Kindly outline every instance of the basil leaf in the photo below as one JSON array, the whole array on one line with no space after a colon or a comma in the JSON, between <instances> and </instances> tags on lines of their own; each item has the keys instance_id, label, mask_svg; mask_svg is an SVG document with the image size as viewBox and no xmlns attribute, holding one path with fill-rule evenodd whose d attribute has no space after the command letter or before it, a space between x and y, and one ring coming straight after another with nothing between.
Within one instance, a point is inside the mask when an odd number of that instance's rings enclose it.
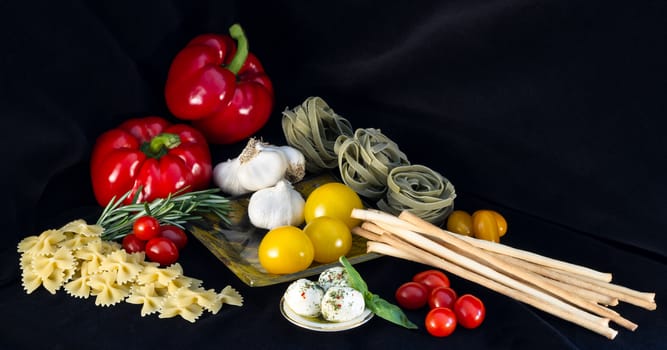
<instances>
[{"instance_id":1,"label":"basil leaf","mask_svg":"<svg viewBox=\"0 0 667 350\"><path fill-rule=\"evenodd\" d=\"M339 261L343 266L345 268L348 275L348 282L352 288L353 288L365 295L368 291L367 285L359 273L353 267L345 257L346 256L340 256Z\"/></svg>"},{"instance_id":2,"label":"basil leaf","mask_svg":"<svg viewBox=\"0 0 667 350\"><path fill-rule=\"evenodd\" d=\"M351 287L357 290L363 294L366 305L374 314L386 320L409 329L418 329L417 325L411 322L399 307L385 300L369 291L366 283L358 272L353 267L345 257L341 256L339 259L340 263L344 266L348 275L348 281Z\"/></svg>"},{"instance_id":3,"label":"basil leaf","mask_svg":"<svg viewBox=\"0 0 667 350\"><path fill-rule=\"evenodd\" d=\"M378 316L386 320L409 329L418 329L418 326L409 320L402 310L397 306L388 302L377 295L368 292L369 296L365 295L365 300L369 309Z\"/></svg>"}]
</instances>

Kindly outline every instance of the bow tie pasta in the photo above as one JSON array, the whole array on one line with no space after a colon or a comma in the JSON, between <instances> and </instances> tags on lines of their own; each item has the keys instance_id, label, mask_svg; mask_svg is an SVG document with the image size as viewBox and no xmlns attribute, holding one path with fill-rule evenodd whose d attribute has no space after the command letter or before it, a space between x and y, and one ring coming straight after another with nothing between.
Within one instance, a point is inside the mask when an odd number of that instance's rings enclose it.
<instances>
[{"instance_id":1,"label":"bow tie pasta","mask_svg":"<svg viewBox=\"0 0 667 350\"><path fill-rule=\"evenodd\" d=\"M156 263L146 261L144 253L127 253L118 243L102 240L101 235L105 229L98 225L89 225L83 220L75 220L58 229L46 230L39 235L26 237L18 243L17 250L21 255L19 263L22 273L22 284L25 291L30 294L42 286L52 295L62 288L71 296L84 299L94 296L96 305L106 307L125 301L132 304L142 305L141 316L158 313L159 318L167 318L179 316L193 323L206 311L216 315L224 304L243 306L243 297L229 285L218 294L212 289L203 289L202 281L184 275L182 266L178 263L162 268Z\"/></svg>"}]
</instances>

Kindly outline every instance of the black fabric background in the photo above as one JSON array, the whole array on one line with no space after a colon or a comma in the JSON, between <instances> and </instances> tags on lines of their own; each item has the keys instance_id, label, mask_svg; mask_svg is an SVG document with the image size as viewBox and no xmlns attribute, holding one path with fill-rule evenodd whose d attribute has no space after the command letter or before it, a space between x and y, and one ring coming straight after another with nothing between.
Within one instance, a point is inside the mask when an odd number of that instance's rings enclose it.
<instances>
[{"instance_id":1,"label":"black fabric background","mask_svg":"<svg viewBox=\"0 0 667 350\"><path fill-rule=\"evenodd\" d=\"M667 287L667 239L665 114L666 110L666 3L662 1L422 1L416 2L346 1L328 2L145 1L0 1L0 114L4 124L2 141L4 201L0 201L3 227L0 276L0 306L4 319L0 332L0 348L14 349L93 347L98 349L181 348L327 348L574 349L664 349L667 318L663 305ZM62 292L52 296L42 288L28 296L22 289L16 244L25 237L81 217L92 219L99 213L88 179L88 158L97 135L131 117L158 115L170 118L161 93L170 60L191 37L206 32L225 33L233 21L243 24L255 52L273 79L276 90L276 106L270 121L257 135L281 143L280 112L317 94L355 127L376 127L397 142L413 163L430 166L450 179L457 189L457 209L495 208L505 214L511 228L504 243L613 273L615 282L635 289L657 292L658 310L650 312L624 303L614 309L640 326L636 332L620 329L613 341L453 276L452 281L459 291L478 294L487 304L488 316L481 329L459 330L445 340L431 337L424 330L406 331L377 318L362 327L341 333L321 334L294 327L281 317L277 304L286 284L259 288L246 287L197 241L193 239L180 260L188 275L202 279L206 287L218 290L229 284L241 291L247 303L242 307L225 306L218 315L205 314L195 325L178 319L140 318L138 305L123 304L105 309ZM425 266L385 257L357 265L372 290L391 301L395 288ZM241 145L211 146L215 162L237 154ZM410 318L421 325L425 311L408 312Z\"/></svg>"}]
</instances>

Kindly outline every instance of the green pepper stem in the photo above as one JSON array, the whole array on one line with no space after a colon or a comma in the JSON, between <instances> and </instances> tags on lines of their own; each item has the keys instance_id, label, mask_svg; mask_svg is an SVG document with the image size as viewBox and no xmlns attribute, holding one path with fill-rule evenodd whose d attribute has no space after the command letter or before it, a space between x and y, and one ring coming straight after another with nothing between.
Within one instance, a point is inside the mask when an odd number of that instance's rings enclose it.
<instances>
[{"instance_id":1,"label":"green pepper stem","mask_svg":"<svg viewBox=\"0 0 667 350\"><path fill-rule=\"evenodd\" d=\"M170 133L161 133L142 145L142 151L150 157L155 158L159 158L166 154L168 150L172 149L179 146L181 142L179 135Z\"/></svg>"},{"instance_id":2,"label":"green pepper stem","mask_svg":"<svg viewBox=\"0 0 667 350\"><path fill-rule=\"evenodd\" d=\"M226 68L236 75L237 75L241 68L245 62L248 56L249 50L247 37L245 35L243 30L239 24L233 24L229 29L230 36L237 41L237 49L235 55L232 60Z\"/></svg>"}]
</instances>

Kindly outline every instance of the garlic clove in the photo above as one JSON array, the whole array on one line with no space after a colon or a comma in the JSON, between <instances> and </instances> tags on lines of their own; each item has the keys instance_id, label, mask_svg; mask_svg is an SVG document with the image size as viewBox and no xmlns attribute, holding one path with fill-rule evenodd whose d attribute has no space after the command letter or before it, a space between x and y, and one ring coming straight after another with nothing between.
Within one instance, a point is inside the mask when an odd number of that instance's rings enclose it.
<instances>
[{"instance_id":1,"label":"garlic clove","mask_svg":"<svg viewBox=\"0 0 667 350\"><path fill-rule=\"evenodd\" d=\"M239 157L240 163L238 171L238 180L241 186L251 191L255 191L273 186L280 180L284 178L288 165L287 159L283 153L274 147L268 147L267 144L252 138L248 143Z\"/></svg>"},{"instance_id":2,"label":"garlic clove","mask_svg":"<svg viewBox=\"0 0 667 350\"><path fill-rule=\"evenodd\" d=\"M214 184L220 188L224 192L234 196L245 194L251 192L251 191L242 186L238 180L238 170L241 164L239 158L237 157L218 164L214 167L212 174Z\"/></svg>"},{"instance_id":3,"label":"garlic clove","mask_svg":"<svg viewBox=\"0 0 667 350\"><path fill-rule=\"evenodd\" d=\"M304 178L306 171L306 163L304 154L294 147L287 145L278 146L263 142L261 142L260 149L267 149L276 150L282 152L287 162L287 168L285 174L285 178L292 183L298 182Z\"/></svg>"},{"instance_id":4,"label":"garlic clove","mask_svg":"<svg viewBox=\"0 0 667 350\"><path fill-rule=\"evenodd\" d=\"M304 221L304 217L303 210L305 205L305 201L302 195L297 191L293 187L288 181L283 179L277 182L275 186L270 187L259 190L252 194L249 201L247 212L251 223L256 227L270 230L279 226L290 225L296 226L301 225Z\"/></svg>"},{"instance_id":5,"label":"garlic clove","mask_svg":"<svg viewBox=\"0 0 667 350\"><path fill-rule=\"evenodd\" d=\"M306 172L306 168L305 157L302 152L291 146L284 145L276 147L285 155L288 165L286 171L285 178L289 181L293 183L297 182L303 179Z\"/></svg>"}]
</instances>

